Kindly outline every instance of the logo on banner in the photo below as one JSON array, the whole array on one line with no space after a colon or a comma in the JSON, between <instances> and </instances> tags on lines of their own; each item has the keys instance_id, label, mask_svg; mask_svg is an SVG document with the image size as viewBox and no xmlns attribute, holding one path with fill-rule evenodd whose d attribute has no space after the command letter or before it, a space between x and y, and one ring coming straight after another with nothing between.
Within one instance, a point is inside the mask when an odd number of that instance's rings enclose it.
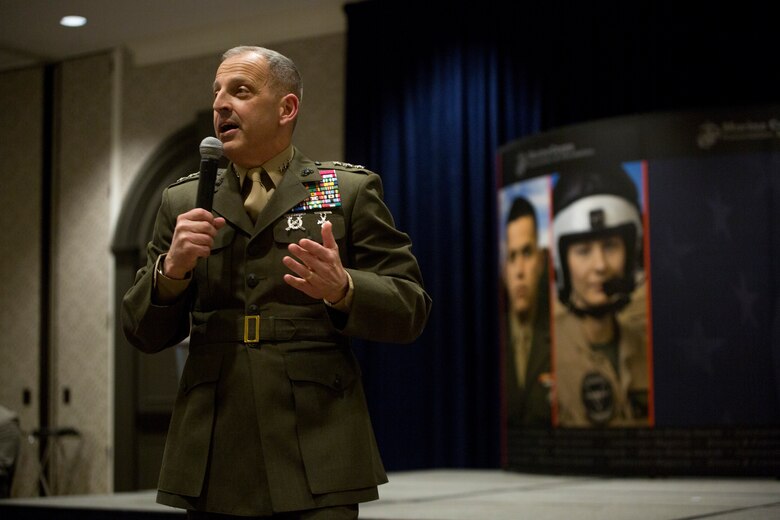
<instances>
[{"instance_id":1,"label":"logo on banner","mask_svg":"<svg viewBox=\"0 0 780 520\"><path fill-rule=\"evenodd\" d=\"M765 121L759 121L749 120L740 122L734 121L726 121L719 123L715 123L711 121L707 121L699 125L699 130L696 141L700 149L709 149L720 141L744 141L780 138L780 120L772 118Z\"/></svg>"},{"instance_id":2,"label":"logo on banner","mask_svg":"<svg viewBox=\"0 0 780 520\"><path fill-rule=\"evenodd\" d=\"M515 170L515 176L519 178L529 169L556 164L561 162L595 155L594 149L590 148L577 149L577 146L572 142L560 144L553 144L544 148L519 152L516 157Z\"/></svg>"}]
</instances>

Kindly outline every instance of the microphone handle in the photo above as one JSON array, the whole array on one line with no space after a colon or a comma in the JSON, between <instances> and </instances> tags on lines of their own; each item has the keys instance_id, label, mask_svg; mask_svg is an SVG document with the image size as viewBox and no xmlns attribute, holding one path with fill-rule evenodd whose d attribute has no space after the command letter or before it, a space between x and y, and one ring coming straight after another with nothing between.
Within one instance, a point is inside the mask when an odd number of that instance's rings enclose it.
<instances>
[{"instance_id":1,"label":"microphone handle","mask_svg":"<svg viewBox=\"0 0 780 520\"><path fill-rule=\"evenodd\" d=\"M200 165L199 181L197 195L197 207L205 209L208 211L212 210L213 199L216 176L218 165L218 160L207 158L202 158Z\"/></svg>"}]
</instances>

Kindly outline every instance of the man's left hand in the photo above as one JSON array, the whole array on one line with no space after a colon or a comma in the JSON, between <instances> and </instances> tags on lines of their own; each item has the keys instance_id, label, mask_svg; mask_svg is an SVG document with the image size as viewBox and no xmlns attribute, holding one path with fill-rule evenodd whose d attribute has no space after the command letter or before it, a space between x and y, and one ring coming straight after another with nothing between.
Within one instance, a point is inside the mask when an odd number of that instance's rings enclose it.
<instances>
[{"instance_id":1,"label":"man's left hand","mask_svg":"<svg viewBox=\"0 0 780 520\"><path fill-rule=\"evenodd\" d=\"M285 282L315 299L324 299L332 303L338 302L346 296L349 286L347 274L341 262L337 244L333 235L331 222L325 222L322 226L323 245L309 239L301 239L298 243L290 244L287 249L297 259L287 256L283 258L283 263L298 276L290 274L283 275Z\"/></svg>"}]
</instances>

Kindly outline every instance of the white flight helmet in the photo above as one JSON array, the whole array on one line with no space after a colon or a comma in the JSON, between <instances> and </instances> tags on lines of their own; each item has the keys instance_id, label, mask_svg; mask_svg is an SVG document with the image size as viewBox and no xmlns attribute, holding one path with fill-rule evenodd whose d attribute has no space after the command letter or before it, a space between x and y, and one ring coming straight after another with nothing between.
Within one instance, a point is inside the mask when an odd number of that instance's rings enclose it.
<instances>
[{"instance_id":1,"label":"white flight helmet","mask_svg":"<svg viewBox=\"0 0 780 520\"><path fill-rule=\"evenodd\" d=\"M635 279L641 270L642 236L642 223L635 185L624 171L602 171L562 174L553 190L553 260L555 272L555 279L559 300L577 314L600 315L618 310L626 305L635 286ZM586 309L576 308L571 301L571 283L568 266L565 261L568 248L573 242L603 237L608 235L619 235L624 242L627 256L625 270L622 277L605 282L605 290L611 297L609 303L596 309Z\"/></svg>"}]
</instances>

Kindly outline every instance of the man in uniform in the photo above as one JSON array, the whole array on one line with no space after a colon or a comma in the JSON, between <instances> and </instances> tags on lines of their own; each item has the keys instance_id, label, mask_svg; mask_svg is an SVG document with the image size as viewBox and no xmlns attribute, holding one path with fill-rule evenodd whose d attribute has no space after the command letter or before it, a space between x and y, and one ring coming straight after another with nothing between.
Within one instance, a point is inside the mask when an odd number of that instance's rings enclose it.
<instances>
[{"instance_id":1,"label":"man in uniform","mask_svg":"<svg viewBox=\"0 0 780 520\"><path fill-rule=\"evenodd\" d=\"M508 298L508 339L505 352L505 388L508 428L530 426L549 427L551 423L550 402L551 379L550 372L550 343L547 264L546 253L539 247L536 211L531 203L524 197L519 197L514 200L507 219L506 232L506 245L505 280Z\"/></svg>"},{"instance_id":2,"label":"man in uniform","mask_svg":"<svg viewBox=\"0 0 780 520\"><path fill-rule=\"evenodd\" d=\"M217 175L212 212L196 207L197 175L183 179L164 190L145 266L138 271L134 285L125 296L122 309L123 327L130 342L144 352L157 352L190 337L190 348L170 425L158 487L158 502L186 509L191 518L221 518L225 515L308 519L357 518L358 503L378 498L377 486L387 480L372 431L357 362L350 348L350 337L383 342L412 342L422 332L431 307L408 236L397 230L382 197L381 178L360 166L312 161L291 144L302 91L299 73L291 60L269 49L239 46L224 53L213 84L214 129L231 164Z\"/></svg>"}]
</instances>

